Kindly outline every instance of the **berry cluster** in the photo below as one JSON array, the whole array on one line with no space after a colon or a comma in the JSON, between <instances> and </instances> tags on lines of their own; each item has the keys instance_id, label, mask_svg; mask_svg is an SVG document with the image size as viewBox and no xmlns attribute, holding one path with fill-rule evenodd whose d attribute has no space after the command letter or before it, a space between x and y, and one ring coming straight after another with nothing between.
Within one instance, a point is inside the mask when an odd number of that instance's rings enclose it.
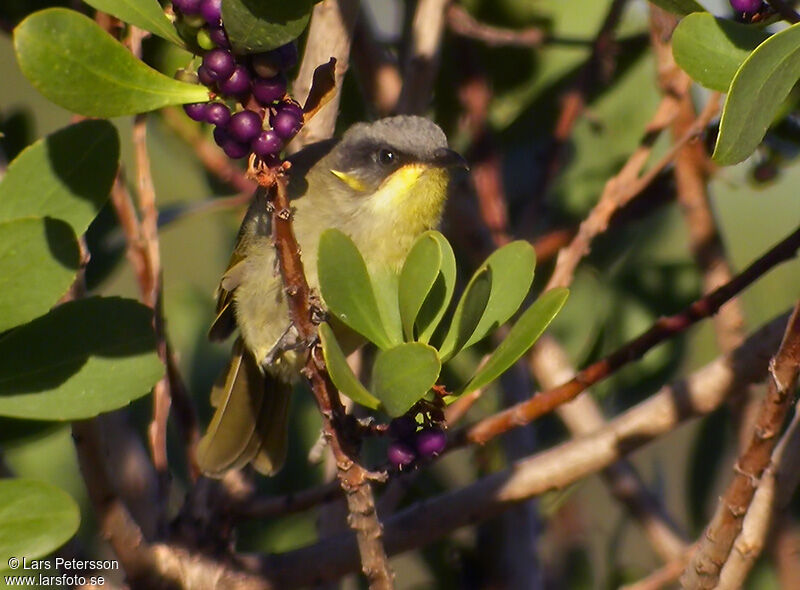
<instances>
[{"instance_id":1,"label":"berry cluster","mask_svg":"<svg viewBox=\"0 0 800 590\"><path fill-rule=\"evenodd\" d=\"M293 42L268 52L250 55L237 55L233 52L222 22L221 0L173 0L173 7L184 35L193 33L196 44L204 53L202 63L197 70L197 79L211 90L216 101L183 105L185 112L193 120L214 125L213 135L216 142L231 159L243 158L252 152L266 161L278 155L286 143L299 131L303 124L303 112L300 105L287 96L287 80L284 72L297 63L297 48ZM228 104L234 104L233 111Z\"/></svg>"},{"instance_id":2,"label":"berry cluster","mask_svg":"<svg viewBox=\"0 0 800 590\"><path fill-rule=\"evenodd\" d=\"M411 467L413 463L419 459L427 459L438 455L444 451L447 443L447 436L440 426L434 424L430 424L419 429L416 420L409 415L401 417L391 421L389 428L389 433L394 439L387 449L387 457L390 463L397 469L402 469Z\"/></svg>"},{"instance_id":3,"label":"berry cluster","mask_svg":"<svg viewBox=\"0 0 800 590\"><path fill-rule=\"evenodd\" d=\"M729 0L732 8L736 13L751 14L756 13L760 11L763 3L762 0Z\"/></svg>"}]
</instances>

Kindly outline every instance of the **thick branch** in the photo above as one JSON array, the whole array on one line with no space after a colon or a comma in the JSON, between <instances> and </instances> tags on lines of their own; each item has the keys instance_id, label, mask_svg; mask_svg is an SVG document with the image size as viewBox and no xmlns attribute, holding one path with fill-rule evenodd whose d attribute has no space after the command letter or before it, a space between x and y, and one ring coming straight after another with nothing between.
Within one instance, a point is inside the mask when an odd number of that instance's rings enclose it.
<instances>
[{"instance_id":1,"label":"thick branch","mask_svg":"<svg viewBox=\"0 0 800 590\"><path fill-rule=\"evenodd\" d=\"M755 281L776 265L793 258L800 245L800 228L771 249L728 283L696 301L683 311L671 316L661 318L643 334L605 358L580 371L573 379L559 387L535 395L530 399L480 421L465 432L462 442L484 443L509 429L523 425L573 399L587 388L610 375L621 367L640 358L653 347L682 332L695 323L716 313L722 305Z\"/></svg>"},{"instance_id":2,"label":"thick branch","mask_svg":"<svg viewBox=\"0 0 800 590\"><path fill-rule=\"evenodd\" d=\"M786 328L785 334L778 351L770 362L770 376L767 394L763 401L749 445L736 462L733 479L720 501L714 516L700 542L699 547L682 578L684 588L711 588L717 586L720 570L725 563L735 540L742 528L742 523L758 486L759 480L767 466L793 399L794 391L800 371L800 302L798 302Z\"/></svg>"},{"instance_id":3,"label":"thick branch","mask_svg":"<svg viewBox=\"0 0 800 590\"><path fill-rule=\"evenodd\" d=\"M565 443L517 462L511 468L484 478L471 485L414 505L385 520L386 549L392 554L423 546L461 527L489 519L511 506L548 491L560 489L604 468L641 446L673 430L681 423L693 417L714 411L741 383L754 383L764 378L770 353L777 345L786 319L784 315L760 329L733 353L719 358L690 376L668 386L610 422L600 431ZM249 562L252 567L259 568L278 587L296 587L336 579L358 567L356 543L353 533L335 536L298 550Z\"/></svg>"}]
</instances>

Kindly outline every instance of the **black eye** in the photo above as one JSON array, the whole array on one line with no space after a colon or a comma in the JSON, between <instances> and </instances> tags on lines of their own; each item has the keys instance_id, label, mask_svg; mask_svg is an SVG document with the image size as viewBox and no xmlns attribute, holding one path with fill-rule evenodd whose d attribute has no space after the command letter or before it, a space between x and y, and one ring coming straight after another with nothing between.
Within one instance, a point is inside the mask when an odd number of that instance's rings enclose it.
<instances>
[{"instance_id":1,"label":"black eye","mask_svg":"<svg viewBox=\"0 0 800 590\"><path fill-rule=\"evenodd\" d=\"M386 166L394 164L397 160L397 157L395 153L389 149L383 148L378 151L377 156L378 162Z\"/></svg>"}]
</instances>

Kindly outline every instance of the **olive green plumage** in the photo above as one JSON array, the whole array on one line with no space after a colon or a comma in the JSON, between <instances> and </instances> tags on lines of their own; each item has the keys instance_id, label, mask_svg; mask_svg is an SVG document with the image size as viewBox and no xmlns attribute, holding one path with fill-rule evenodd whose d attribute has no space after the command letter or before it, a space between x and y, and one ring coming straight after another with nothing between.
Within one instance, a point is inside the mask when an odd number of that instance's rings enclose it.
<instances>
[{"instance_id":1,"label":"olive green plumage","mask_svg":"<svg viewBox=\"0 0 800 590\"><path fill-rule=\"evenodd\" d=\"M317 252L321 232L334 226L350 236L359 248L372 272L398 271L417 235L439 224L447 192L450 167L463 165L462 158L447 148L446 135L433 123L420 117L400 116L352 126L339 141L332 140L309 146L291 158L289 190L294 210L293 222L309 286L318 291ZM279 470L285 460L289 399L292 383L298 378L304 355L291 348L292 330L271 238L270 219L263 190L258 190L244 219L230 263L218 287L217 316L208 334L212 340L223 340L239 329L230 362L211 391L211 404L217 409L198 448L198 463L206 475L218 476L251 462L258 471L269 476Z\"/></svg>"}]
</instances>

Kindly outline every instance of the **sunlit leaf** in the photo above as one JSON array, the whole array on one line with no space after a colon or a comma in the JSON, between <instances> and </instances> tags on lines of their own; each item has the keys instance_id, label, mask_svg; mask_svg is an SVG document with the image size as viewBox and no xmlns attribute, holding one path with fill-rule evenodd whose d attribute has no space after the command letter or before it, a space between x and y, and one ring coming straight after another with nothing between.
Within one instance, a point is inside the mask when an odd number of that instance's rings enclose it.
<instances>
[{"instance_id":1,"label":"sunlit leaf","mask_svg":"<svg viewBox=\"0 0 800 590\"><path fill-rule=\"evenodd\" d=\"M223 0L222 15L226 30L233 46L239 53L254 53L268 51L298 38L308 24L313 4L312 0Z\"/></svg>"},{"instance_id":2,"label":"sunlit leaf","mask_svg":"<svg viewBox=\"0 0 800 590\"><path fill-rule=\"evenodd\" d=\"M151 309L132 300L93 297L64 303L43 316L13 330L0 339L0 415L45 420L70 420L86 418L127 405L131 401L147 394L163 373L163 366L157 356Z\"/></svg>"},{"instance_id":3,"label":"sunlit leaf","mask_svg":"<svg viewBox=\"0 0 800 590\"><path fill-rule=\"evenodd\" d=\"M327 229L320 238L318 253L318 271L321 293L329 311L347 325L373 342L381 348L388 348L393 344L382 321L375 294L364 260L352 240L339 230Z\"/></svg>"},{"instance_id":4,"label":"sunlit leaf","mask_svg":"<svg viewBox=\"0 0 800 590\"><path fill-rule=\"evenodd\" d=\"M166 16L160 4L155 0L84 0L90 5L98 10L105 12L125 22L155 34L179 46L185 45L170 21Z\"/></svg>"},{"instance_id":5,"label":"sunlit leaf","mask_svg":"<svg viewBox=\"0 0 800 590\"><path fill-rule=\"evenodd\" d=\"M407 341L414 340L414 326L418 315L439 273L442 260L442 254L438 241L428 232L418 238L408 255L400 274L398 300L404 335Z\"/></svg>"},{"instance_id":6,"label":"sunlit leaf","mask_svg":"<svg viewBox=\"0 0 800 590\"><path fill-rule=\"evenodd\" d=\"M800 24L796 24L773 35L752 52L739 69L733 79L723 110L718 137L713 156L715 161L723 165L735 164L747 158L758 146L782 103L800 77Z\"/></svg>"},{"instance_id":7,"label":"sunlit leaf","mask_svg":"<svg viewBox=\"0 0 800 590\"><path fill-rule=\"evenodd\" d=\"M86 120L60 130L34 143L21 152L10 164L0 184L0 222L25 217L51 217L63 220L71 225L76 235L82 235L107 199L117 171L119 156L119 141L116 129L110 122L102 120Z\"/></svg>"},{"instance_id":8,"label":"sunlit leaf","mask_svg":"<svg viewBox=\"0 0 800 590\"><path fill-rule=\"evenodd\" d=\"M372 385L371 389L389 415L395 417L403 415L418 401L425 395L436 382L442 365L434 348L417 342L403 344L379 352L373 366Z\"/></svg>"},{"instance_id":9,"label":"sunlit leaf","mask_svg":"<svg viewBox=\"0 0 800 590\"><path fill-rule=\"evenodd\" d=\"M8 570L11 557L20 559L19 566L23 557L29 561L45 556L57 549L75 534L80 523L80 511L76 502L63 490L42 482L24 479L1 479L0 484L0 571Z\"/></svg>"},{"instance_id":10,"label":"sunlit leaf","mask_svg":"<svg viewBox=\"0 0 800 590\"><path fill-rule=\"evenodd\" d=\"M727 92L733 78L739 68L752 51L770 36L762 29L732 21L728 19L717 18L708 13L693 13L681 20L674 32L672 38L673 55L677 64L695 81L708 88L723 92Z\"/></svg>"},{"instance_id":11,"label":"sunlit leaf","mask_svg":"<svg viewBox=\"0 0 800 590\"><path fill-rule=\"evenodd\" d=\"M111 117L149 111L165 106L208 101L208 90L201 85L182 82L165 76L137 59L125 48L89 18L75 11L61 8L51 8L34 13L21 22L14 30L14 44L21 71L41 93L55 103L74 112L93 117Z\"/></svg>"},{"instance_id":12,"label":"sunlit leaf","mask_svg":"<svg viewBox=\"0 0 800 590\"><path fill-rule=\"evenodd\" d=\"M336 82L335 73L336 59L331 57L328 63L317 66L313 74L311 87L303 107L304 115L304 120L306 123L311 120L316 113L336 95Z\"/></svg>"},{"instance_id":13,"label":"sunlit leaf","mask_svg":"<svg viewBox=\"0 0 800 590\"><path fill-rule=\"evenodd\" d=\"M480 388L488 384L498 377L514 364L536 341L555 317L566 301L568 294L568 289L558 288L544 293L523 313L502 342L464 388L462 393L467 393Z\"/></svg>"},{"instance_id":14,"label":"sunlit leaf","mask_svg":"<svg viewBox=\"0 0 800 590\"><path fill-rule=\"evenodd\" d=\"M483 315L490 296L492 280L491 269L482 266L473 276L466 288L457 306L449 329L440 348L440 354L443 361L447 360L464 348L465 344L470 340Z\"/></svg>"},{"instance_id":15,"label":"sunlit leaf","mask_svg":"<svg viewBox=\"0 0 800 590\"><path fill-rule=\"evenodd\" d=\"M694 0L649 0L654 4L672 13L683 16L696 12L704 12L705 8Z\"/></svg>"},{"instance_id":16,"label":"sunlit leaf","mask_svg":"<svg viewBox=\"0 0 800 590\"><path fill-rule=\"evenodd\" d=\"M346 358L334 335L332 330L326 322L319 326L319 334L326 366L334 385L343 393L356 403L372 409L378 409L380 403L361 383L348 365Z\"/></svg>"},{"instance_id":17,"label":"sunlit leaf","mask_svg":"<svg viewBox=\"0 0 800 590\"><path fill-rule=\"evenodd\" d=\"M450 303L455 289L456 277L456 261L451 245L441 233L434 231L429 234L439 242L441 257L441 264L439 273L417 316L416 322L417 340L421 342L428 343L433 336Z\"/></svg>"},{"instance_id":18,"label":"sunlit leaf","mask_svg":"<svg viewBox=\"0 0 800 590\"><path fill-rule=\"evenodd\" d=\"M74 233L66 223L57 219L26 218L0 223L0 332L29 321L46 312L63 296L76 276L79 263L79 249Z\"/></svg>"}]
</instances>

